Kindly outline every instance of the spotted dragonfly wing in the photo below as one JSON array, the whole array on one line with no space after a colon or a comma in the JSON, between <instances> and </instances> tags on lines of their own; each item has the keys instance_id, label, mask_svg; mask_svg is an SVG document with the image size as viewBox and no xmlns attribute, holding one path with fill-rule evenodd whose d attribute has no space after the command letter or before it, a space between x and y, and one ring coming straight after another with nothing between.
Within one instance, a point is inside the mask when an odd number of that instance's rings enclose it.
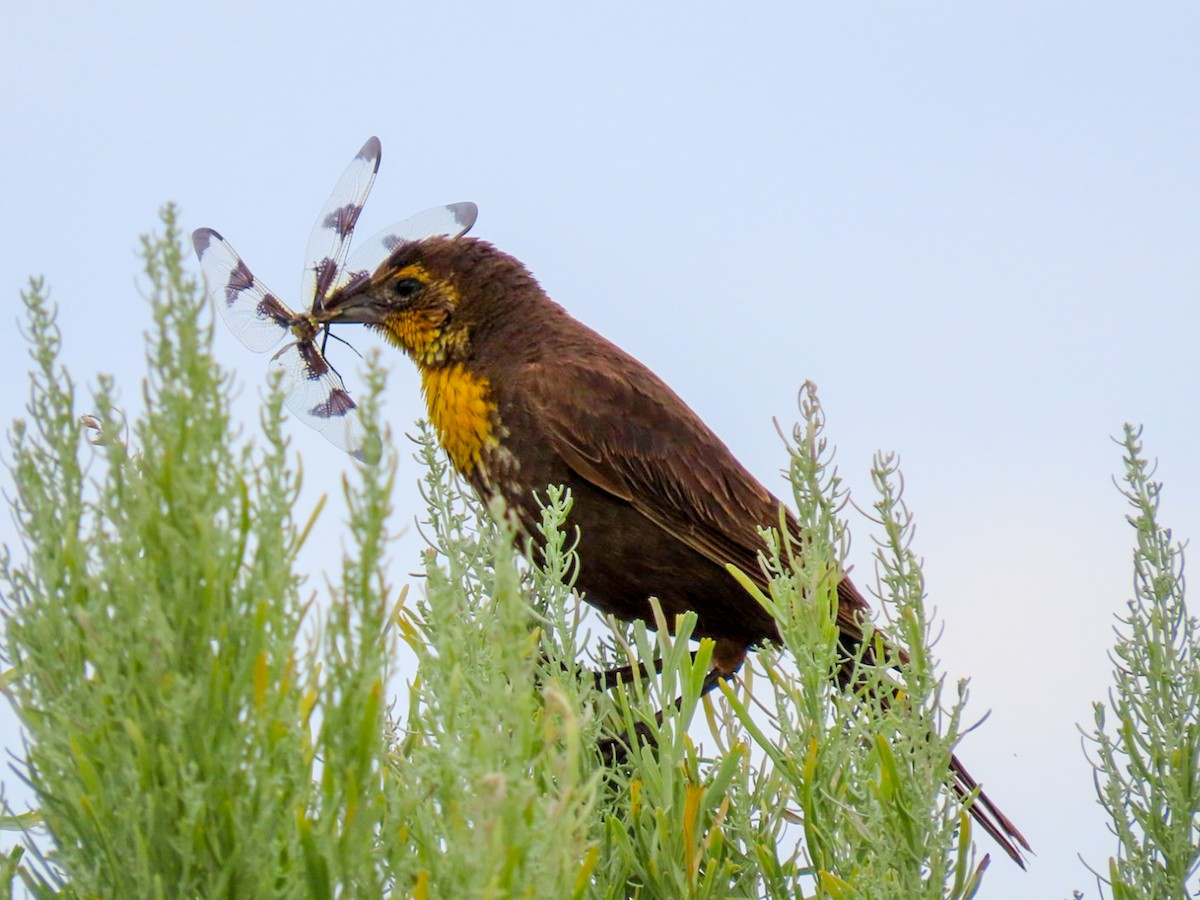
<instances>
[{"instance_id":1,"label":"spotted dragonfly wing","mask_svg":"<svg viewBox=\"0 0 1200 900\"><path fill-rule=\"evenodd\" d=\"M313 341L298 341L283 347L270 361L270 370L281 372L281 387L287 407L301 420L318 431L336 446L361 460L365 459L368 435L357 406L347 391L341 377L325 359Z\"/></svg>"},{"instance_id":2,"label":"spotted dragonfly wing","mask_svg":"<svg viewBox=\"0 0 1200 900\"><path fill-rule=\"evenodd\" d=\"M317 314L322 309L348 251L353 231L379 169L381 157L381 143L377 137L371 137L343 172L317 219L310 236L305 255L305 268L302 280L301 299Z\"/></svg>"},{"instance_id":3,"label":"spotted dragonfly wing","mask_svg":"<svg viewBox=\"0 0 1200 900\"><path fill-rule=\"evenodd\" d=\"M366 279L402 244L435 236L457 237L469 231L476 221L479 209L474 202L460 202L425 210L403 221L394 224L374 234L359 246L339 272L332 289L342 289L354 282Z\"/></svg>"},{"instance_id":4,"label":"spotted dragonfly wing","mask_svg":"<svg viewBox=\"0 0 1200 900\"><path fill-rule=\"evenodd\" d=\"M254 275L229 243L214 229L202 228L192 232L192 242L207 283L208 294L235 336L252 351L263 352L272 348L287 334L295 317L292 311Z\"/></svg>"}]
</instances>

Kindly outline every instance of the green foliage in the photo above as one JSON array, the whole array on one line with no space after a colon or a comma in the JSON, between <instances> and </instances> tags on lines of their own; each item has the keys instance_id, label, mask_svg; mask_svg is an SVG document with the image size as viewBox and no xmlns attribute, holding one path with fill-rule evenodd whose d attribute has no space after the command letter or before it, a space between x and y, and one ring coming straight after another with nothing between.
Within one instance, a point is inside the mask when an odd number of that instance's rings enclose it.
<instances>
[{"instance_id":1,"label":"green foliage","mask_svg":"<svg viewBox=\"0 0 1200 900\"><path fill-rule=\"evenodd\" d=\"M677 623L674 639L663 628L653 638L641 624L628 631L614 627L605 665L662 657L662 673L637 680L613 699L598 693L579 661L586 649L581 605L569 592L578 564L565 522L572 500L558 488L547 489L542 530L545 545L533 567L513 550L514 533L499 507L486 511L458 485L426 428L418 438L418 457L426 469L426 594L399 624L418 661L403 730L397 733L393 752L395 840L383 842L397 882L417 896L729 897L734 885L748 881L734 896L752 896L751 884L730 861L719 827L729 805L725 787L745 757L735 754L719 761L702 759L687 735L712 652L709 646L692 658L687 642L695 617ZM649 744L631 747L629 764L612 767L600 761L598 741L633 732L638 724L652 737Z\"/></svg>"},{"instance_id":2,"label":"green foliage","mask_svg":"<svg viewBox=\"0 0 1200 900\"><path fill-rule=\"evenodd\" d=\"M395 458L357 467L345 483L349 548L340 577L327 592L306 592L294 572L312 519L295 520L300 477L288 466L277 394L263 413L263 447L231 445L227 378L210 356L210 315L183 265L173 211L165 211L164 234L143 246L153 318L143 415L123 434L112 384L101 379L85 444L50 305L40 282L25 294L35 369L27 420L12 429L14 504L24 552L3 557L7 686L28 738L22 770L40 808L8 825L40 820L41 833L0 868L38 896L789 897L970 897L980 881L959 803L946 788L963 689L947 701L929 653L923 587L892 458L877 459L880 582L892 633L907 659L869 630L856 657L845 660L833 619L846 537L836 476L828 473L820 407L808 389L790 464L804 546L771 535L764 545L770 595L751 589L780 619L788 654L765 649L734 690L700 700L713 645L690 640L695 617L625 627L588 617L571 589L577 570L568 494L549 486L544 499L544 551L529 553L500 507L485 509L456 482L426 429L417 440L427 502L425 579L412 600L389 584L386 551ZM597 691L590 669L655 660L661 665L613 691ZM364 414L371 422L382 379L372 363ZM395 679L405 647L417 664L406 690ZM599 747L630 744L622 762L604 762ZM700 711L708 723L708 751L691 736ZM852 665L852 695L832 684Z\"/></svg>"},{"instance_id":3,"label":"green foliage","mask_svg":"<svg viewBox=\"0 0 1200 900\"><path fill-rule=\"evenodd\" d=\"M142 253L155 325L149 337L150 376L144 389L145 414L125 437L110 382L101 380L88 421L95 449L83 444L73 384L59 363L60 339L42 284L34 282L25 296L35 366L27 419L12 431L15 514L24 539L25 560L4 556L5 656L12 669L8 690L27 734L23 775L39 798L41 822L50 840L30 843L35 863L20 870L28 889L37 896L212 896L331 895L335 883L377 892L382 882L367 864L373 841L372 809L381 808L382 750L381 594L372 581L382 543L388 486L379 470L364 469L362 488L350 491L357 545L342 591L332 602L322 642L300 649L300 629L308 608L293 570L303 537L292 516L300 480L286 465L279 396L272 397L263 417L265 451L230 448L227 379L210 357L211 318L196 283L184 272L174 210L166 209L162 237L145 240Z\"/></svg>"},{"instance_id":4,"label":"green foliage","mask_svg":"<svg viewBox=\"0 0 1200 900\"><path fill-rule=\"evenodd\" d=\"M1162 484L1152 480L1153 471L1143 455L1139 428L1124 426L1124 493L1134 511L1127 519L1136 531L1137 543L1134 552L1134 594L1123 617L1119 617L1118 637L1113 649L1114 685L1107 704L1094 704L1094 742L1097 792L1119 843L1119 854L1110 860L1104 877L1114 898L1183 898L1200 895L1196 874L1200 866L1200 628L1186 608L1183 548L1157 520Z\"/></svg>"},{"instance_id":5,"label":"green foliage","mask_svg":"<svg viewBox=\"0 0 1200 900\"><path fill-rule=\"evenodd\" d=\"M769 762L766 777L797 806L807 867L780 868L769 888L770 896L795 896L801 875L814 879L817 896L837 898L971 897L977 890L984 865L974 866L967 817L947 787L965 686L960 684L950 710L943 711L943 685L928 649L929 624L924 607L924 582L911 546L911 516L902 502L895 458L878 454L872 474L879 498L874 507L883 532L875 552L882 604L891 622L887 641L868 624L861 643L851 651L839 643L837 584L843 571L847 529L838 512L843 497L823 436L824 416L811 383L802 394L803 422L794 430L790 471L804 545L771 533L765 568L770 577L770 596L764 595L742 576L744 585L777 619L792 664L774 650L759 654L771 692L771 729L761 728L750 715L748 703L725 691L739 718ZM851 691L837 688L838 681L851 683Z\"/></svg>"},{"instance_id":6,"label":"green foliage","mask_svg":"<svg viewBox=\"0 0 1200 900\"><path fill-rule=\"evenodd\" d=\"M553 577L537 577L538 605L530 607L528 572L525 584L513 550L513 533L498 510L490 516L465 499L427 429L420 436L419 455L427 470L424 482L428 503L425 595L398 624L418 660L403 731L397 733L389 765L389 811L383 847L398 884L411 889L415 897L582 896L595 860L588 838L596 785L592 761L596 727L581 711L579 681L555 651L556 642L540 640L547 605L562 609L569 589ZM556 492L551 495L546 527L555 535L569 501ZM564 572L574 563L560 540L553 546L551 569Z\"/></svg>"}]
</instances>

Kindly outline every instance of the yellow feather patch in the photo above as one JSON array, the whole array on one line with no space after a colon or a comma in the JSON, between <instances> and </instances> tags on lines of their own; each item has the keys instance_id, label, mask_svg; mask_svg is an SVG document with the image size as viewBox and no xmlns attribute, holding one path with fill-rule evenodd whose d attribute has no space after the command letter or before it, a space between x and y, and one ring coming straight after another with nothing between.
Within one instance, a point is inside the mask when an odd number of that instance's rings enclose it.
<instances>
[{"instance_id":1,"label":"yellow feather patch","mask_svg":"<svg viewBox=\"0 0 1200 900\"><path fill-rule=\"evenodd\" d=\"M444 320L444 315L426 310L407 310L389 318L384 325L386 335L395 343L420 362L430 361L439 348L441 333L441 326Z\"/></svg>"},{"instance_id":2,"label":"yellow feather patch","mask_svg":"<svg viewBox=\"0 0 1200 900\"><path fill-rule=\"evenodd\" d=\"M460 337L452 333L447 334L444 328L451 311L459 304L458 292L450 280L434 278L421 264L412 264L385 276L381 285L415 278L425 285L425 292L415 304L395 311L381 325L384 334L395 344L404 350L422 366L437 364L445 361L447 351Z\"/></svg>"},{"instance_id":3,"label":"yellow feather patch","mask_svg":"<svg viewBox=\"0 0 1200 900\"><path fill-rule=\"evenodd\" d=\"M422 388L432 422L440 442L458 471L468 475L480 464L483 451L498 445L493 426L496 407L489 397L490 385L488 378L474 375L459 363L447 366L421 367Z\"/></svg>"}]
</instances>

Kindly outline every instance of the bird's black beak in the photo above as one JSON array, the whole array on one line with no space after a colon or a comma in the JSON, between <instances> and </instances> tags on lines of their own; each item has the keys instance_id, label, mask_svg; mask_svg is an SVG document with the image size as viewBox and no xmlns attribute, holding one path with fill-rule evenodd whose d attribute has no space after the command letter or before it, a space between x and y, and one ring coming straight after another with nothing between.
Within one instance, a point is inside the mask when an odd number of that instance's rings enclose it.
<instances>
[{"instance_id":1,"label":"bird's black beak","mask_svg":"<svg viewBox=\"0 0 1200 900\"><path fill-rule=\"evenodd\" d=\"M376 299L372 290L372 279L363 273L348 284L334 292L325 303L322 320L328 323L377 325L383 322L385 311Z\"/></svg>"}]
</instances>

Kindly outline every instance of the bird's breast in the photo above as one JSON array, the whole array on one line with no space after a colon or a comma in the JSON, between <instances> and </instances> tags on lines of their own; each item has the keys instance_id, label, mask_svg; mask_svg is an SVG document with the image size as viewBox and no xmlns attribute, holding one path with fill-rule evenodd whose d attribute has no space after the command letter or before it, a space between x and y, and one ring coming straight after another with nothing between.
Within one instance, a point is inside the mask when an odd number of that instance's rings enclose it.
<instances>
[{"instance_id":1,"label":"bird's breast","mask_svg":"<svg viewBox=\"0 0 1200 900\"><path fill-rule=\"evenodd\" d=\"M487 377L473 373L460 363L421 368L422 387L430 418L442 446L459 472L469 476L479 467L484 453L499 446L497 407L491 395L490 381Z\"/></svg>"}]
</instances>

